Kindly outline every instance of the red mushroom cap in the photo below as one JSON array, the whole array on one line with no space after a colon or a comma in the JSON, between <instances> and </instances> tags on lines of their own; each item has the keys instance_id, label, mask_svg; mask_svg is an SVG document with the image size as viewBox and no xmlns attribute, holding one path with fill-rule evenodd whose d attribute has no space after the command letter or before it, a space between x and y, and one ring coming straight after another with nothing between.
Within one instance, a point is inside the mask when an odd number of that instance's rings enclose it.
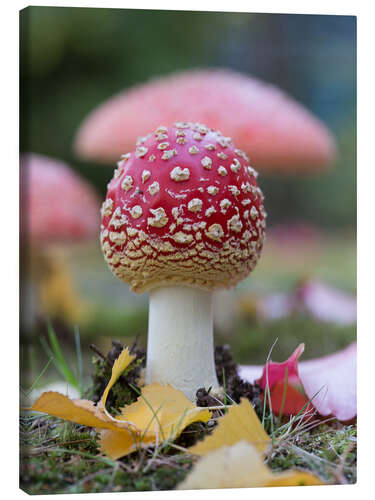
<instances>
[{"instance_id":1,"label":"red mushroom cap","mask_svg":"<svg viewBox=\"0 0 375 500\"><path fill-rule=\"evenodd\" d=\"M23 154L20 160L21 168L20 172L21 182L22 217L24 218L24 226L27 236L38 243L42 241L49 242L64 240L79 240L91 237L97 234L100 202L92 187L64 163L47 157L35 154Z\"/></svg>"},{"instance_id":2,"label":"red mushroom cap","mask_svg":"<svg viewBox=\"0 0 375 500\"><path fill-rule=\"evenodd\" d=\"M143 292L162 285L181 284L208 290L233 286L247 276L255 266L262 250L266 215L263 206L263 195L257 184L255 170L249 166L247 156L234 146L231 139L201 124L179 122L169 128L162 126L138 141L136 150L123 156L108 187L107 197L102 206L101 243L105 258L114 274L123 281L130 284L132 291Z\"/></svg>"},{"instance_id":3,"label":"red mushroom cap","mask_svg":"<svg viewBox=\"0 0 375 500\"><path fill-rule=\"evenodd\" d=\"M251 154L251 160L261 171L298 171L315 170L327 166L333 162L336 152L335 144L331 134L323 123L300 104L276 87L265 83L257 79L226 70L196 70L179 73L152 81L116 95L91 113L83 123L79 130L76 138L75 149L81 157L98 161L115 161L123 151L132 150L138 137L157 127L161 123L170 126L183 115L188 121L205 123L216 130L225 130L233 139L238 147Z\"/></svg>"}]
</instances>

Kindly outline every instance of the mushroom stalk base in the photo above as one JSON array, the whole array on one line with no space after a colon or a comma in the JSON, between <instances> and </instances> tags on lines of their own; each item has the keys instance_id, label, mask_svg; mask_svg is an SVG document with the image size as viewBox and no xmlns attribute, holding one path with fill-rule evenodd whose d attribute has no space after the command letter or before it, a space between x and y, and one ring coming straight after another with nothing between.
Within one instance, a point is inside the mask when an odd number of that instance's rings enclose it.
<instances>
[{"instance_id":1,"label":"mushroom stalk base","mask_svg":"<svg viewBox=\"0 0 375 500\"><path fill-rule=\"evenodd\" d=\"M204 386L207 390L210 386L215 392L220 388L216 375L214 356L213 329L213 309L212 292L181 286L167 286L150 291L149 321L147 353L147 362L145 380L147 384L157 382L161 384L169 384L183 392L191 401L195 400L196 390Z\"/></svg>"}]
</instances>

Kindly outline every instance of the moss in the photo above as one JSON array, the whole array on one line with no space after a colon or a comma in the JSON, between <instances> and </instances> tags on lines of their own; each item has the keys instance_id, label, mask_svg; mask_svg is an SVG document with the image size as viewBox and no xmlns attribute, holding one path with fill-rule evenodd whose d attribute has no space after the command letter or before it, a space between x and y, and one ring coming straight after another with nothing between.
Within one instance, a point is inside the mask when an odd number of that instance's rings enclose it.
<instances>
[{"instance_id":1,"label":"moss","mask_svg":"<svg viewBox=\"0 0 375 500\"><path fill-rule=\"evenodd\" d=\"M168 466L164 465L151 468L145 472L141 470L137 473L133 474L123 471L117 472L115 477L113 491L151 491L172 490L185 478L192 466L192 463L190 459L182 459Z\"/></svg>"},{"instance_id":2,"label":"moss","mask_svg":"<svg viewBox=\"0 0 375 500\"><path fill-rule=\"evenodd\" d=\"M269 460L270 467L275 470L286 470L297 467L301 468L308 469L317 474L326 481L331 482L338 482L337 471L341 469L341 482L356 483L356 436L357 432L356 425L343 425L335 421L332 425L322 424L308 432L300 432L294 439L283 444L272 454Z\"/></svg>"},{"instance_id":3,"label":"moss","mask_svg":"<svg viewBox=\"0 0 375 500\"><path fill-rule=\"evenodd\" d=\"M97 437L96 433L84 427L63 423L57 419L49 417L21 418L21 455L20 468L21 488L29 494L74 493L113 491L136 491L169 490L174 489L186 476L193 464L193 458L171 448L162 450L156 460L150 464L149 457L135 454L114 462L98 456ZM343 425L335 422L331 424L322 424L310 431L298 433L293 439L289 439L276 448L269 457L269 466L274 470L282 471L294 468L308 469L328 482L337 483L338 479L335 474L345 455L345 462L342 467L342 479L350 484L356 482L356 425ZM208 430L204 424L192 424L180 437L181 442L188 443L189 432L196 432L202 436ZM25 432L28 445L25 447Z\"/></svg>"},{"instance_id":4,"label":"moss","mask_svg":"<svg viewBox=\"0 0 375 500\"><path fill-rule=\"evenodd\" d=\"M98 456L99 451L96 432L86 427L68 423L52 417L21 416L21 425L20 487L29 494L74 493L113 491L133 491L166 490L172 489L185 478L192 465L192 458L175 455L164 455L163 459L168 465L153 464L147 471L143 470L147 463L147 458L143 465L140 457L133 455L114 462ZM140 467L131 472L121 468L122 463L126 468L134 467L134 462L140 462Z\"/></svg>"},{"instance_id":5,"label":"moss","mask_svg":"<svg viewBox=\"0 0 375 500\"><path fill-rule=\"evenodd\" d=\"M177 485L179 483L184 480L187 474L192 466L192 462L189 460L180 461L177 468L171 469L166 467L162 467L156 471L153 477L156 489L161 490L163 489L166 490L174 489Z\"/></svg>"}]
</instances>

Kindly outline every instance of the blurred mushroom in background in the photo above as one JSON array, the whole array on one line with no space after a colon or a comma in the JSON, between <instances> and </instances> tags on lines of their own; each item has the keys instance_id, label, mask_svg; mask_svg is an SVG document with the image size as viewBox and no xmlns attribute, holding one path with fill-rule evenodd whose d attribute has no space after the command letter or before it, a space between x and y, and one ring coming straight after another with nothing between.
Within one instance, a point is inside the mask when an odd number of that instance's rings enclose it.
<instances>
[{"instance_id":1,"label":"blurred mushroom in background","mask_svg":"<svg viewBox=\"0 0 375 500\"><path fill-rule=\"evenodd\" d=\"M20 188L21 218L20 222L21 288L22 313L21 326L25 331L31 331L37 319L59 319L64 323L71 324L84 320L87 309L86 304L79 296L66 261L66 252L69 244L97 237L98 231L100 201L93 188L65 163L40 155L31 153L22 155L20 159Z\"/></svg>"},{"instance_id":2,"label":"blurred mushroom in background","mask_svg":"<svg viewBox=\"0 0 375 500\"><path fill-rule=\"evenodd\" d=\"M160 125L169 126L183 117L187 121L204 123L231 136L237 147L245 151L260 172L271 172L275 173L312 171L325 169L333 163L336 155L335 141L326 126L302 105L276 87L255 78L226 69L207 69L186 71L155 79L117 94L92 111L79 128L75 141L75 152L83 159L104 163L110 163L119 159L121 154L133 148L138 138Z\"/></svg>"}]
</instances>

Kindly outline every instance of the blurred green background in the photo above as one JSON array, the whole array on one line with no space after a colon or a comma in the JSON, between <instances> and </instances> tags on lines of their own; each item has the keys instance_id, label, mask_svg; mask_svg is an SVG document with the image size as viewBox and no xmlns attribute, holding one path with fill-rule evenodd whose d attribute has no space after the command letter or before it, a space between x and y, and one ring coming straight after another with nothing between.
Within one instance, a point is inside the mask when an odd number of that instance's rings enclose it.
<instances>
[{"instance_id":1,"label":"blurred green background","mask_svg":"<svg viewBox=\"0 0 375 500\"><path fill-rule=\"evenodd\" d=\"M273 226L302 224L320 236L312 240L308 238L279 252L277 244L267 244L257 269L232 295L228 312L229 321L222 315L217 321L217 342L230 342L238 359L243 362L263 362L275 337L280 337L275 356L281 358L291 352L299 341L307 341L306 357L331 352L355 338L355 325L343 326L323 323L300 314L273 322L265 322L247 311L238 312L239 295L244 294L291 291L302 278L313 277L354 294L356 289L356 18L348 16L261 14L40 7L29 7L21 12L20 137L21 152L34 152L64 160L95 186L103 198L114 167L80 162L73 152L72 146L75 133L81 122L92 109L115 93L158 76L185 69L200 67L225 67L251 75L277 85L307 107L330 128L336 139L339 151L337 162L328 173L296 177L261 175L258 182L266 196L270 242ZM131 295L126 286L114 278L106 267L97 242L69 248L69 262L80 293L91 306L89 320L80 325L82 339L91 339L106 347L110 337L132 336L139 331L145 337L147 322L147 298ZM37 335L43 334L45 327L39 325ZM61 337L67 336L69 329L62 329Z\"/></svg>"},{"instance_id":2,"label":"blurred green background","mask_svg":"<svg viewBox=\"0 0 375 500\"><path fill-rule=\"evenodd\" d=\"M116 92L154 77L193 67L226 67L252 75L277 85L300 101L326 123L335 135L339 145L339 156L336 168L328 175L299 179L262 176L261 184L266 195L270 223L301 217L328 228L353 228L356 220L355 120L356 106L356 21L354 17L340 16L257 14L40 7L30 7L21 14L21 150L37 152L65 160L93 182L104 197L106 184L112 173L107 168L79 162L72 152L73 137L80 123L93 108Z\"/></svg>"}]
</instances>

